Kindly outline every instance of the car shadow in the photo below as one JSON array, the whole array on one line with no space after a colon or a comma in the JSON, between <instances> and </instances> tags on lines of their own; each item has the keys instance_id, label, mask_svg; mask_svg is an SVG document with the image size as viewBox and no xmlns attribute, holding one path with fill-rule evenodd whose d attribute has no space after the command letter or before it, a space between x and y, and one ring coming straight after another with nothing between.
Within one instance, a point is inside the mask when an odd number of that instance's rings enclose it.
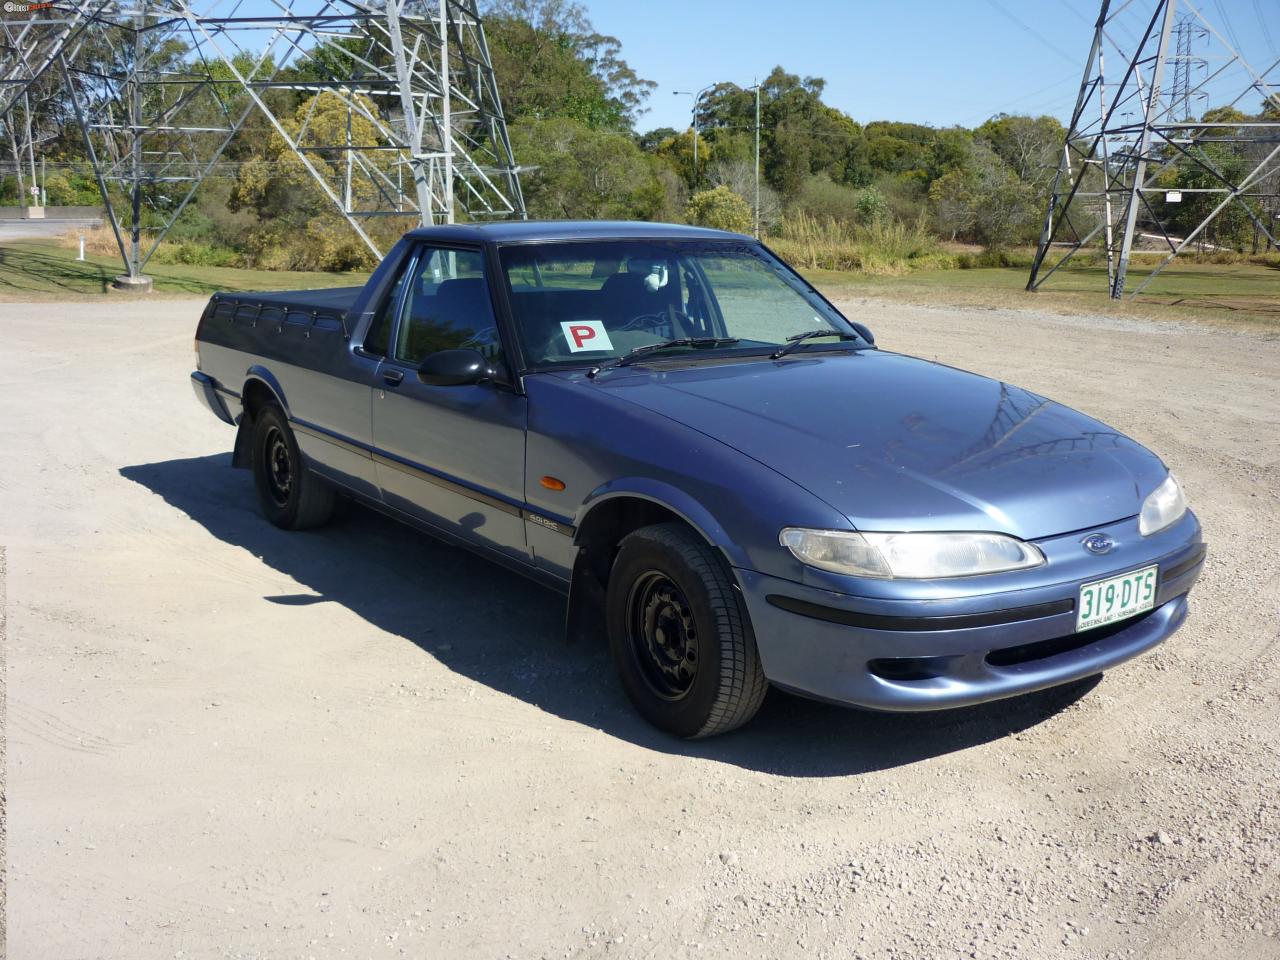
<instances>
[{"instance_id":1,"label":"car shadow","mask_svg":"<svg viewBox=\"0 0 1280 960\"><path fill-rule=\"evenodd\" d=\"M293 534L277 529L260 516L249 472L231 468L228 454L127 466L119 472L191 517L217 539L244 548L311 592L263 597L282 606L337 602L382 631L410 642L457 673L568 720L587 725L649 749L717 761L772 774L799 777L839 776L895 767L995 740L1040 723L1079 699L1099 682L1097 677L1036 694L965 709L925 714L878 714L831 706L772 690L758 718L740 731L703 741L684 742L658 732L638 717L616 683L605 642L568 644L563 635L564 598L467 551L444 544L370 510L353 506L339 521L320 530Z\"/></svg>"}]
</instances>

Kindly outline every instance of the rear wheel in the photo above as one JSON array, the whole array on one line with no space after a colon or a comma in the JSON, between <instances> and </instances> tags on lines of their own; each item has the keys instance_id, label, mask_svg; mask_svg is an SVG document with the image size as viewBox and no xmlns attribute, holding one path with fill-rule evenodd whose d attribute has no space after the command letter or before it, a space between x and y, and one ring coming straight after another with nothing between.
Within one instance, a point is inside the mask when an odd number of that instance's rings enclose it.
<instances>
[{"instance_id":1,"label":"rear wheel","mask_svg":"<svg viewBox=\"0 0 1280 960\"><path fill-rule=\"evenodd\" d=\"M752 630L722 559L708 544L682 523L668 523L639 529L622 540L609 578L606 612L611 649L625 690L641 714L655 726L681 737L700 738L725 732L748 722L759 709L767 690Z\"/></svg>"},{"instance_id":2,"label":"rear wheel","mask_svg":"<svg viewBox=\"0 0 1280 960\"><path fill-rule=\"evenodd\" d=\"M282 410L270 404L259 411L254 420L252 467L262 512L272 524L285 529L298 530L321 526L333 516L336 498L334 489L314 474L305 464L292 431Z\"/></svg>"}]
</instances>

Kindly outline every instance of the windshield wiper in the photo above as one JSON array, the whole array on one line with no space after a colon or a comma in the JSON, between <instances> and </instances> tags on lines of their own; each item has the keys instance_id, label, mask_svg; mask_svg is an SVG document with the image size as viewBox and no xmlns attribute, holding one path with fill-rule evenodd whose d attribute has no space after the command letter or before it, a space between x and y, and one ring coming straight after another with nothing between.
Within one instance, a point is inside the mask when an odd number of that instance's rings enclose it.
<instances>
[{"instance_id":1,"label":"windshield wiper","mask_svg":"<svg viewBox=\"0 0 1280 960\"><path fill-rule=\"evenodd\" d=\"M855 340L860 338L854 333L825 328L807 331L786 337L787 343L772 354L771 359L777 360L787 355L809 340L818 337L828 336L837 337L841 340Z\"/></svg>"},{"instance_id":2,"label":"windshield wiper","mask_svg":"<svg viewBox=\"0 0 1280 960\"><path fill-rule=\"evenodd\" d=\"M728 337L724 338L708 337L682 337L636 347L627 354L604 365L592 368L587 374L588 378L593 378L604 369L627 366L652 353L674 347L710 347L730 345L739 342L739 338Z\"/></svg>"}]
</instances>

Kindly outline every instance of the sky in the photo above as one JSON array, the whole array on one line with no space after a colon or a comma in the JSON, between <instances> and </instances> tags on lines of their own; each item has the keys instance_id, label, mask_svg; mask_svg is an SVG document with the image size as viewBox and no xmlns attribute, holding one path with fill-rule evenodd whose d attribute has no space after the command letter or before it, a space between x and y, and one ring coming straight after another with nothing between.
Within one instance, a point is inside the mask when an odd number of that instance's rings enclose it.
<instances>
[{"instance_id":1,"label":"sky","mask_svg":"<svg viewBox=\"0 0 1280 960\"><path fill-rule=\"evenodd\" d=\"M1081 0L681 0L583 0L597 30L621 40L623 56L640 76L658 83L636 128L688 127L692 97L673 95L727 79L746 87L780 63L791 73L826 79L825 101L862 122L883 119L931 124L975 126L998 112L1048 114L1070 119L1100 3ZM1196 0L1197 9L1229 40L1233 34L1245 57L1261 72L1280 58L1280 0ZM1152 0L1135 0L1116 32L1131 29L1155 7ZM1196 51L1216 57L1222 49L1211 39ZM1241 107L1256 111L1262 101L1259 95ZM1280 88L1279 67L1267 77Z\"/></svg>"}]
</instances>

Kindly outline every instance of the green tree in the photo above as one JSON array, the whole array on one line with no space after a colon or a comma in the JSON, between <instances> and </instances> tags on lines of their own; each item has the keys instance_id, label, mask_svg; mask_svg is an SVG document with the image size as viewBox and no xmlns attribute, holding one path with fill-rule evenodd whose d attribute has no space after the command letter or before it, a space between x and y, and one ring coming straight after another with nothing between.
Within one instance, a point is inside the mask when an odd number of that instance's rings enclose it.
<instances>
[{"instance_id":1,"label":"green tree","mask_svg":"<svg viewBox=\"0 0 1280 960\"><path fill-rule=\"evenodd\" d=\"M834 180L844 180L861 128L846 115L822 102L825 80L791 74L778 65L761 84L761 147L764 175L768 183L788 198L796 196L809 176L822 172ZM733 153L742 152L742 160L753 147L756 93L727 82L714 87L700 102L698 122L713 152L724 143L733 143ZM725 150L717 158L725 161L737 158Z\"/></svg>"},{"instance_id":2,"label":"green tree","mask_svg":"<svg viewBox=\"0 0 1280 960\"><path fill-rule=\"evenodd\" d=\"M595 128L575 119L559 118L539 121L524 120L509 127L513 149L521 164L530 169L521 179L529 214L542 218L624 219L645 217L664 204L665 190L657 178L651 160L640 151L631 137L619 132Z\"/></svg>"},{"instance_id":3,"label":"green tree","mask_svg":"<svg viewBox=\"0 0 1280 960\"><path fill-rule=\"evenodd\" d=\"M622 57L618 39L596 33L583 6L571 0L490 0L483 6L486 36L506 115L510 121L572 119L592 127L629 131L655 83L640 78Z\"/></svg>"},{"instance_id":4,"label":"green tree","mask_svg":"<svg viewBox=\"0 0 1280 960\"><path fill-rule=\"evenodd\" d=\"M1000 114L981 125L975 132L978 139L986 143L1020 180L1041 192L1047 190L1057 172L1066 131L1056 119L1048 116L1036 117Z\"/></svg>"},{"instance_id":5,"label":"green tree","mask_svg":"<svg viewBox=\"0 0 1280 960\"><path fill-rule=\"evenodd\" d=\"M301 161L280 135L273 132L256 155L241 163L228 202L233 211L250 210L258 220L244 243L251 263L269 268L346 270L372 267L371 253L340 216ZM293 116L282 118L282 124L293 138L302 137L302 147L345 142L349 124L351 143L362 148L380 145L379 131L371 121L358 113L348 114L346 103L334 94L319 93L299 104ZM337 192L344 176L323 153L311 152L310 163ZM376 203L376 197L355 195L352 202L358 208ZM394 156L387 153L383 173L393 177ZM362 101L363 110L376 115L372 101ZM382 228L394 232L393 224Z\"/></svg>"},{"instance_id":6,"label":"green tree","mask_svg":"<svg viewBox=\"0 0 1280 960\"><path fill-rule=\"evenodd\" d=\"M975 220L973 179L966 170L955 169L938 178L930 185L929 198L936 229L954 241L960 236L968 234Z\"/></svg>"},{"instance_id":7,"label":"green tree","mask_svg":"<svg viewBox=\"0 0 1280 960\"><path fill-rule=\"evenodd\" d=\"M972 226L973 238L988 247L996 249L1031 240L1041 207L1036 192L1013 172L993 150L980 146L975 151L973 159L973 189L971 194Z\"/></svg>"}]
</instances>

